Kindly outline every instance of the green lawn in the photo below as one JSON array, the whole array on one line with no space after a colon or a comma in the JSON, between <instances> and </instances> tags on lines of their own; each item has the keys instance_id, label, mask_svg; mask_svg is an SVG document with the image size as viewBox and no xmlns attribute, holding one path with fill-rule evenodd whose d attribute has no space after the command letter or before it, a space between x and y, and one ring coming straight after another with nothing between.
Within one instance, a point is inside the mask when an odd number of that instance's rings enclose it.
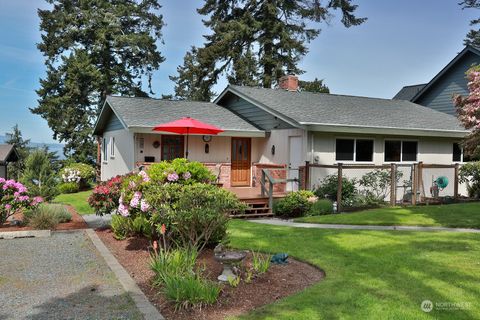
<instances>
[{"instance_id":1,"label":"green lawn","mask_svg":"<svg viewBox=\"0 0 480 320\"><path fill-rule=\"evenodd\" d=\"M375 225L404 225L427 226L461 227L468 228L480 228L480 202L472 203L407 207L396 207L375 209L352 213L305 217L294 220L300 222L334 224Z\"/></svg>"},{"instance_id":2,"label":"green lawn","mask_svg":"<svg viewBox=\"0 0 480 320\"><path fill-rule=\"evenodd\" d=\"M84 191L76 193L68 194L62 194L56 197L52 202L65 204L72 205L75 209L80 215L91 214L95 213L93 209L88 204L87 200L92 191L88 190L89 191Z\"/></svg>"},{"instance_id":3,"label":"green lawn","mask_svg":"<svg viewBox=\"0 0 480 320\"><path fill-rule=\"evenodd\" d=\"M320 267L326 272L326 278L306 290L254 311L239 318L244 319L445 319L480 319L480 234L463 233L335 230L307 229L262 225L234 219L229 226L231 245L238 248L253 249L272 253L287 252L292 256ZM427 299L435 303L470 303L465 310L434 310L428 314L420 310L420 302Z\"/></svg>"}]
</instances>

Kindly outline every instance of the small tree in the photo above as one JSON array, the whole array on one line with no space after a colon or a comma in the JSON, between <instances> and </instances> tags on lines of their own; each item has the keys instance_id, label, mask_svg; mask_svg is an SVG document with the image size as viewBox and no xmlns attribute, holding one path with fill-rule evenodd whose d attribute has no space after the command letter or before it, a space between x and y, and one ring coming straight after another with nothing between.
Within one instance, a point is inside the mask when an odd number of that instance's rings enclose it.
<instances>
[{"instance_id":1,"label":"small tree","mask_svg":"<svg viewBox=\"0 0 480 320\"><path fill-rule=\"evenodd\" d=\"M467 74L469 95L465 97L458 95L454 95L453 101L457 109L458 118L467 129L471 129L470 133L466 138L464 142L464 148L467 154L476 156L480 155L480 150L479 146L480 142L480 66L474 66L467 71L466 76Z\"/></svg>"},{"instance_id":2,"label":"small tree","mask_svg":"<svg viewBox=\"0 0 480 320\"><path fill-rule=\"evenodd\" d=\"M22 181L28 189L31 195L40 196L48 200L53 198L57 194L56 188L57 180L55 171L52 168L52 160L49 156L49 153L44 149L40 149L32 152L25 161L25 169L22 177Z\"/></svg>"},{"instance_id":3,"label":"small tree","mask_svg":"<svg viewBox=\"0 0 480 320\"><path fill-rule=\"evenodd\" d=\"M29 153L30 149L29 145L30 143L30 139L24 140L21 132L17 124L12 128L12 132L6 133L6 138L5 143L9 144L14 146L19 156L18 161L9 163L8 167L9 177L16 180L19 180L23 172L25 165L25 160Z\"/></svg>"}]
</instances>

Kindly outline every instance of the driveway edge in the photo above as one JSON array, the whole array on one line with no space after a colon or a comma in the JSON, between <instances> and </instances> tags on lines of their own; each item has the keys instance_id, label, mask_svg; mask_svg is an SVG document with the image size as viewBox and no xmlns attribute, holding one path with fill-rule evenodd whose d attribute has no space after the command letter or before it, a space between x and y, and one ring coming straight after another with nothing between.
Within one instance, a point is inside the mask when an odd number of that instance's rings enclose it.
<instances>
[{"instance_id":1,"label":"driveway edge","mask_svg":"<svg viewBox=\"0 0 480 320\"><path fill-rule=\"evenodd\" d=\"M23 231L8 231L0 232L0 239L10 239L21 238L40 237L50 237L51 235L51 231L49 230L25 230Z\"/></svg>"},{"instance_id":2,"label":"driveway edge","mask_svg":"<svg viewBox=\"0 0 480 320\"><path fill-rule=\"evenodd\" d=\"M124 288L131 296L135 304L146 320L163 320L164 318L154 306L149 301L145 295L123 267L117 260L100 239L93 229L86 229L85 231L97 249L116 276Z\"/></svg>"}]
</instances>

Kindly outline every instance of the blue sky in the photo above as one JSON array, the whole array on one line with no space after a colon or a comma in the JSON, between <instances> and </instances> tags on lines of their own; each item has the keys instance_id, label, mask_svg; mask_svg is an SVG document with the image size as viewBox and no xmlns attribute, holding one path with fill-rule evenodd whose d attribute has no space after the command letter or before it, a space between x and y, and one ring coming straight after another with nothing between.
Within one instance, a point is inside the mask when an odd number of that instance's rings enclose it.
<instances>
[{"instance_id":1,"label":"blue sky","mask_svg":"<svg viewBox=\"0 0 480 320\"><path fill-rule=\"evenodd\" d=\"M462 10L458 5L459 0L385 0L381 1L355 0L359 6L358 15L369 17L364 25L347 29L340 25L338 18L333 18L329 25L323 23L321 35L310 44L310 52L299 65L307 72L300 79L312 80L316 77L323 79L333 93L390 98L404 85L427 82L463 48L463 40L469 28L469 21L480 15L480 10ZM52 133L43 119L30 113L28 107L35 107L37 97L35 91L39 86L39 78L44 76L43 58L34 45L40 41L39 22L37 8L47 8L46 2L39 0L0 0L0 136L9 130L17 122L25 137L37 142L53 142ZM173 84L167 77L175 74L177 65L181 64L185 53L191 45L201 45L204 29L199 15L194 10L202 4L201 0L163 0L161 11L167 24L164 30L164 45L160 45L160 50L167 60L154 75L153 88L157 96L173 92ZM222 80L215 89L219 93L226 83Z\"/></svg>"}]
</instances>

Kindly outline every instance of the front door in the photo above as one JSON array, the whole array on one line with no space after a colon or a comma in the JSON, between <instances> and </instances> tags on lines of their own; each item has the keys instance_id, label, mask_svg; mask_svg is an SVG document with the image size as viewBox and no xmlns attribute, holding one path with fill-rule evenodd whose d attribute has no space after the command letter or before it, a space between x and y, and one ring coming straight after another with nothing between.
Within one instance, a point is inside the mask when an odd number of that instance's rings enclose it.
<instances>
[{"instance_id":1,"label":"front door","mask_svg":"<svg viewBox=\"0 0 480 320\"><path fill-rule=\"evenodd\" d=\"M184 158L184 136L178 135L162 135L161 140L161 160L172 160L178 158Z\"/></svg>"},{"instance_id":2,"label":"front door","mask_svg":"<svg viewBox=\"0 0 480 320\"><path fill-rule=\"evenodd\" d=\"M231 156L231 186L250 186L251 156L251 138L232 138L231 145L232 145Z\"/></svg>"}]
</instances>

